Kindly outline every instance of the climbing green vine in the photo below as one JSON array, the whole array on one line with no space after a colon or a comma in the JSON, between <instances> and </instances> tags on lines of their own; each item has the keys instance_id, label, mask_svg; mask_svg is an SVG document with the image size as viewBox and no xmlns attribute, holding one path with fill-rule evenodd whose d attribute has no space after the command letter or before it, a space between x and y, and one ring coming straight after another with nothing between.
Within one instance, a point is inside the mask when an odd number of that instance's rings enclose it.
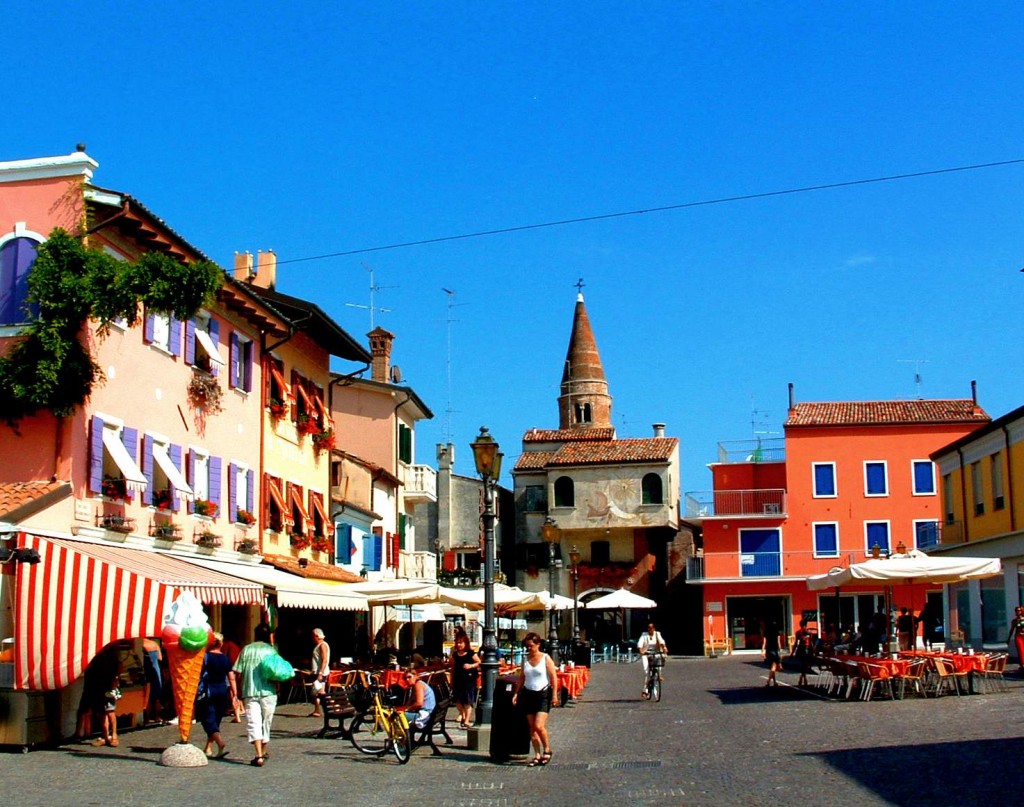
<instances>
[{"instance_id":1,"label":"climbing green vine","mask_svg":"<svg viewBox=\"0 0 1024 807\"><path fill-rule=\"evenodd\" d=\"M149 310L169 313L185 321L211 302L224 277L216 264L203 260L185 265L162 253L147 253L134 263L121 261L99 250L86 248L78 239L58 227L41 246L28 279L29 302L38 308L38 316L23 330L23 337L0 362L0 418L12 425L38 411L47 410L58 416L67 416L86 401L102 373L89 351L85 325L92 319L103 337L113 322L124 319L130 327L138 323L141 301Z\"/></svg>"}]
</instances>

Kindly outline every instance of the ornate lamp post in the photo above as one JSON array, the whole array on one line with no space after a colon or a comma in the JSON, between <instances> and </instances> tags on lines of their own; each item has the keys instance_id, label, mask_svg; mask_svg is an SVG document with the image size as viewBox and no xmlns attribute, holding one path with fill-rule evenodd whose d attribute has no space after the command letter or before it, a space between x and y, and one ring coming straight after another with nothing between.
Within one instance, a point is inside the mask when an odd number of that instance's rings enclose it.
<instances>
[{"instance_id":1,"label":"ornate lamp post","mask_svg":"<svg viewBox=\"0 0 1024 807\"><path fill-rule=\"evenodd\" d=\"M560 537L558 528L554 519L548 516L541 528L542 535L549 548L549 592L554 597L556 582L556 554L555 549ZM555 610L553 607L549 613L549 625L547 651L555 665L559 665L558 635L555 620Z\"/></svg>"},{"instance_id":2,"label":"ornate lamp post","mask_svg":"<svg viewBox=\"0 0 1024 807\"><path fill-rule=\"evenodd\" d=\"M499 451L499 445L489 433L487 427L481 427L480 433L471 445L477 472L482 478L484 489L484 509L482 515L484 538L484 604L485 616L482 647L482 687L477 718L477 724L490 726L493 707L493 700L498 668L497 643L495 627L494 598L495 548L494 531L495 514L494 499L494 487L499 476L503 456Z\"/></svg>"},{"instance_id":3,"label":"ornate lamp post","mask_svg":"<svg viewBox=\"0 0 1024 807\"><path fill-rule=\"evenodd\" d=\"M580 632L578 622L578 592L579 564L581 555L576 545L573 545L569 554L571 566L571 570L573 597L573 648L574 656L577 651L580 640Z\"/></svg>"}]
</instances>

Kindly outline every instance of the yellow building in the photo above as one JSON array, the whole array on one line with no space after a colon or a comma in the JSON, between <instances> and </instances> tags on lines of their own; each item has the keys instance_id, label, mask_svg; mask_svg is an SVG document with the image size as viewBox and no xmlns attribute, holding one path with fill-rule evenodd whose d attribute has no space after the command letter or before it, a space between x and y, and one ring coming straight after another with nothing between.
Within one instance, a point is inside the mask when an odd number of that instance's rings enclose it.
<instances>
[{"instance_id":1,"label":"yellow building","mask_svg":"<svg viewBox=\"0 0 1024 807\"><path fill-rule=\"evenodd\" d=\"M1024 572L1024 410L1022 406L931 454L939 469L943 520L939 542L929 551L937 555L989 557L1001 558L1003 566L1003 576L948 586L946 592L947 623L945 627L947 641L961 642L974 647L1005 645L1010 619L1017 605L1024 603L1024 588L1021 576Z\"/></svg>"}]
</instances>

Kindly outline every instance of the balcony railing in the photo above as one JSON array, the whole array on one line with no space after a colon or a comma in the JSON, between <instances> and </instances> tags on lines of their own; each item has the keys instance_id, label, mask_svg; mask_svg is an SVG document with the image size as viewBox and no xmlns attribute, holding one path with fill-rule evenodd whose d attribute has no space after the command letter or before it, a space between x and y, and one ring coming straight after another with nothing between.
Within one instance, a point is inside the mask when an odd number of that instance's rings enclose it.
<instances>
[{"instance_id":1,"label":"balcony railing","mask_svg":"<svg viewBox=\"0 0 1024 807\"><path fill-rule=\"evenodd\" d=\"M762 438L742 441L728 441L718 443L718 464L785 462L785 438Z\"/></svg>"},{"instance_id":2,"label":"balcony railing","mask_svg":"<svg viewBox=\"0 0 1024 807\"><path fill-rule=\"evenodd\" d=\"M436 556L433 552L419 551L401 551L399 555L399 563L397 573L399 577L421 580L429 580L433 581L437 579L437 561Z\"/></svg>"},{"instance_id":3,"label":"balcony railing","mask_svg":"<svg viewBox=\"0 0 1024 807\"><path fill-rule=\"evenodd\" d=\"M406 501L415 500L437 501L437 471L428 465L411 465L409 469L409 474L406 480L405 497Z\"/></svg>"},{"instance_id":4,"label":"balcony railing","mask_svg":"<svg viewBox=\"0 0 1024 807\"><path fill-rule=\"evenodd\" d=\"M699 491L687 492L684 496L684 517L690 519L724 517L755 517L778 518L786 516L786 489L753 489L749 490Z\"/></svg>"}]
</instances>

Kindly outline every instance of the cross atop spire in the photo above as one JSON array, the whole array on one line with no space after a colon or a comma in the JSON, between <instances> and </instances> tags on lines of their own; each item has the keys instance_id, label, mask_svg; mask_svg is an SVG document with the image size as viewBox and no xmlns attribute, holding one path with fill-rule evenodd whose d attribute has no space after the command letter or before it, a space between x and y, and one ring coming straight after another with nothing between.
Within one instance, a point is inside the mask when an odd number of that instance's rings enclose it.
<instances>
[{"instance_id":1,"label":"cross atop spire","mask_svg":"<svg viewBox=\"0 0 1024 807\"><path fill-rule=\"evenodd\" d=\"M577 301L581 301L583 300L582 290L585 285L582 277L580 277L575 285L578 291Z\"/></svg>"},{"instance_id":2,"label":"cross atop spire","mask_svg":"<svg viewBox=\"0 0 1024 807\"><path fill-rule=\"evenodd\" d=\"M612 402L602 364L581 291L579 292L575 308L572 329L561 382L561 394L558 399L560 429L584 430L611 427L611 406ZM579 291L583 288L582 277L576 285Z\"/></svg>"}]
</instances>

